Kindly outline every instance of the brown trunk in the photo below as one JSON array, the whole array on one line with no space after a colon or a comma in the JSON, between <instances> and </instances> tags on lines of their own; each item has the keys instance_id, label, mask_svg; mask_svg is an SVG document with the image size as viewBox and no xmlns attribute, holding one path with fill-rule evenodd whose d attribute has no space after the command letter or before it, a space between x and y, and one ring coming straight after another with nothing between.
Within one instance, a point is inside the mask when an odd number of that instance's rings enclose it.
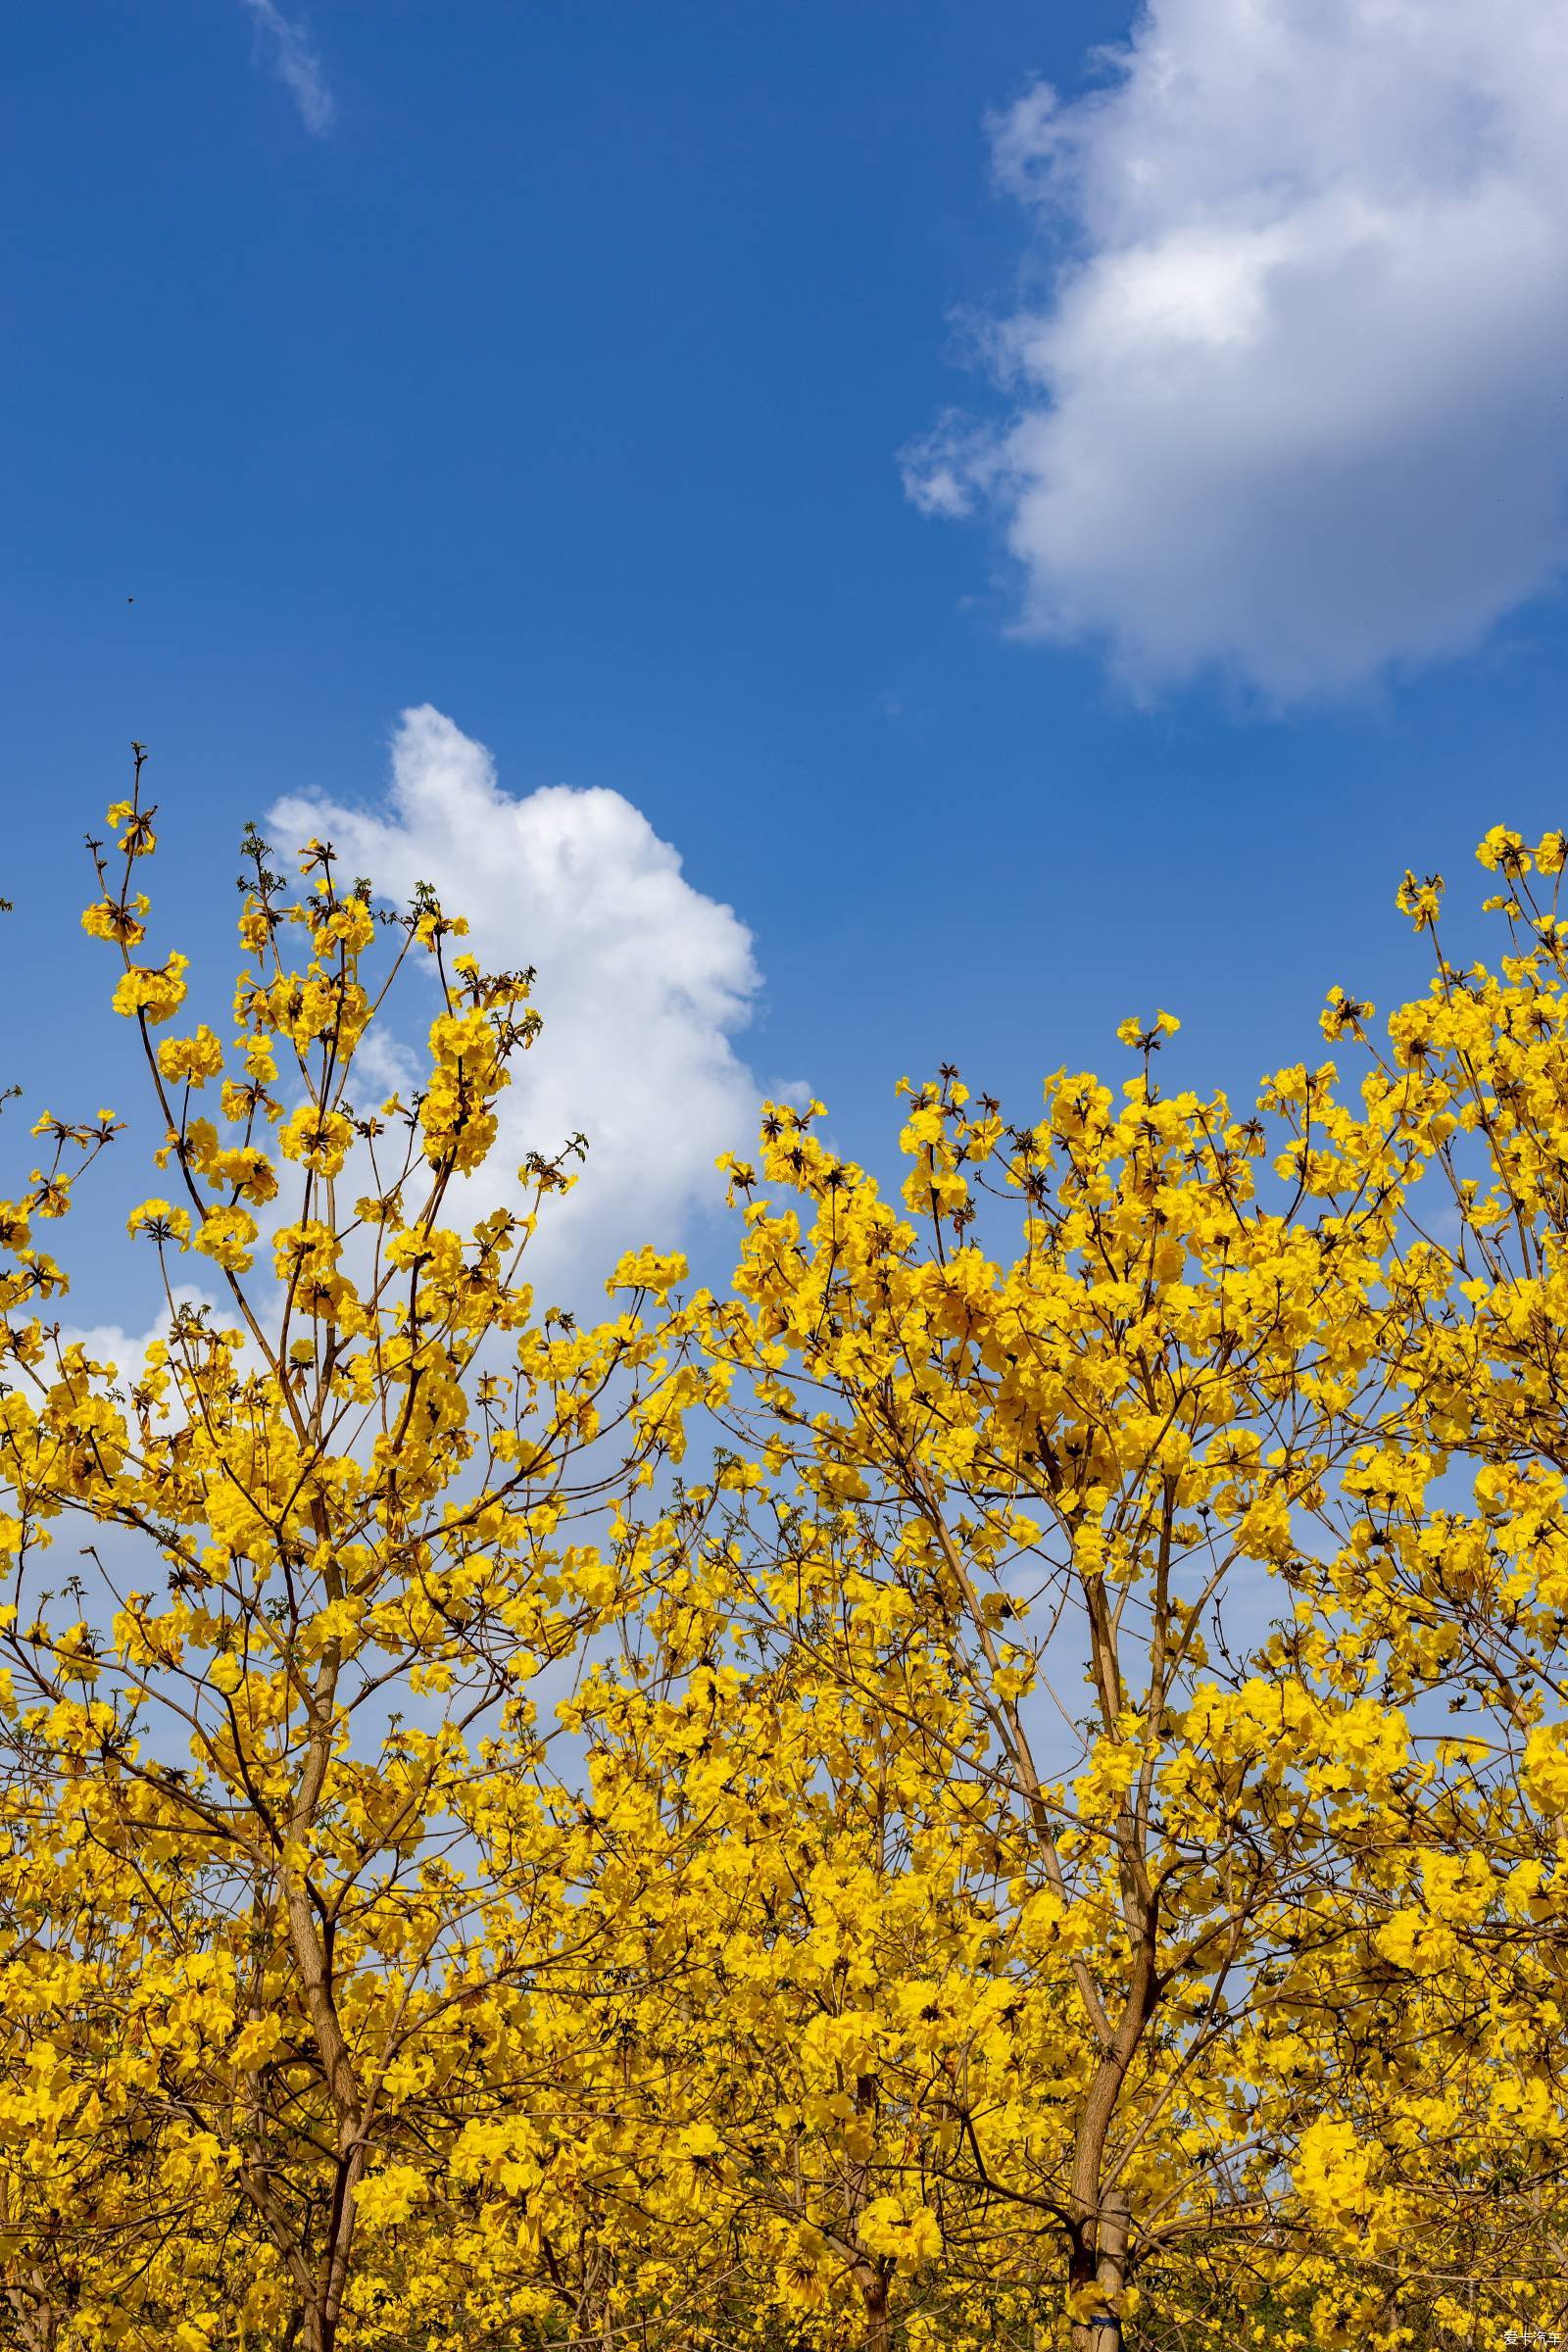
<instances>
[{"instance_id":1,"label":"brown trunk","mask_svg":"<svg viewBox=\"0 0 1568 2352\"><path fill-rule=\"evenodd\" d=\"M305 2352L333 2352L337 2332L335 2319L324 2309L320 2300L314 2300L303 2312L302 2344Z\"/></svg>"},{"instance_id":2,"label":"brown trunk","mask_svg":"<svg viewBox=\"0 0 1568 2352\"><path fill-rule=\"evenodd\" d=\"M1093 2284L1107 2298L1118 2296L1126 2281L1130 2219L1124 2190L1102 2188L1106 2143L1122 2087L1158 1997L1153 1962L1153 1918L1146 1917L1136 1937L1127 2001L1110 2046L1101 2059L1078 2119L1071 2179L1074 2238L1069 2277L1075 2292ZM1115 2320L1092 2319L1074 2323L1073 2352L1117 2352L1121 2329ZM1114 2314L1117 2304L1108 2300L1103 2311Z\"/></svg>"},{"instance_id":3,"label":"brown trunk","mask_svg":"<svg viewBox=\"0 0 1568 2352\"><path fill-rule=\"evenodd\" d=\"M305 2352L334 2352L341 2310L348 2283L355 2220L354 2190L364 2173L368 2153L364 2137L367 2104L341 2025L327 1954L305 1879L291 1859L286 1859L281 1879L281 1892L289 1945L336 2122L337 2163L317 2289L306 2301L303 2315ZM326 1772L327 1743L324 1731L317 1732L305 1787L290 1827L290 1844L301 1844Z\"/></svg>"},{"instance_id":4,"label":"brown trunk","mask_svg":"<svg viewBox=\"0 0 1568 2352\"><path fill-rule=\"evenodd\" d=\"M52 2352L59 2338L61 2317L43 2282L41 2274L35 2272L30 2285L13 2291L9 2298L18 2314L22 2342L28 2352Z\"/></svg>"},{"instance_id":5,"label":"brown trunk","mask_svg":"<svg viewBox=\"0 0 1568 2352\"><path fill-rule=\"evenodd\" d=\"M337 2178L326 2229L326 2238L318 2273L318 2283L302 2307L304 2352L335 2352L349 2272L355 2214L354 2194L367 2167L368 2151L358 2133L357 2121L346 2119L340 2127L340 2148Z\"/></svg>"},{"instance_id":6,"label":"brown trunk","mask_svg":"<svg viewBox=\"0 0 1568 2352\"><path fill-rule=\"evenodd\" d=\"M1122 2336L1118 2314L1121 2296L1126 2284L1130 2219L1124 2194L1113 2189L1102 2203L1094 2228L1092 2243L1087 2233L1075 2249L1070 2281L1076 2289L1093 2283L1101 2300L1099 2310L1073 2326L1072 2352L1121 2352Z\"/></svg>"},{"instance_id":7,"label":"brown trunk","mask_svg":"<svg viewBox=\"0 0 1568 2352\"><path fill-rule=\"evenodd\" d=\"M857 2266L856 2276L861 2294L866 2316L866 2331L862 2339L863 2352L891 2352L892 2338L889 2312L888 2279L880 2267L861 2263Z\"/></svg>"}]
</instances>

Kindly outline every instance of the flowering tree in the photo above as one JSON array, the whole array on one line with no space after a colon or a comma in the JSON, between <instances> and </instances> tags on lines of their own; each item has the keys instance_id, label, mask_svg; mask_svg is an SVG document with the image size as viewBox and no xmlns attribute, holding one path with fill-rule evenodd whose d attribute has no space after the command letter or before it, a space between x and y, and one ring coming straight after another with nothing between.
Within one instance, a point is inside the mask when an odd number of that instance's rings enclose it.
<instances>
[{"instance_id":1,"label":"flowering tree","mask_svg":"<svg viewBox=\"0 0 1568 2352\"><path fill-rule=\"evenodd\" d=\"M359 2230L408 2206L484 2085L475 2056L511 2001L548 1982L569 1991L589 1962L596 1928L567 1908L585 1849L575 1799L553 1787L528 1684L570 1665L620 1610L634 1570L623 1513L662 1446L659 1363L630 1312L591 1330L535 1307L523 1271L538 1212L569 1181L561 1157L530 1160L510 1202L455 1223L496 1135L495 1100L538 1030L526 972L482 973L432 898L378 923L365 884L345 891L325 844L305 853L309 889L291 900L253 836L232 1054L207 1024L176 1030L188 986L182 955L147 961L148 897L136 884L156 842L138 758L133 795L114 808L85 928L119 950L115 1007L135 1027L157 1109L166 1191L132 1211L129 1233L157 1254L169 1323L140 1365L99 1364L44 1313L64 1279L33 1237L68 1209L73 1174L117 1129L37 1122L55 1156L5 1210L6 1393L0 1417L11 1586L3 1615L19 1815L34 1852L91 1854L100 1870L92 1939L74 1938L81 2000L104 2004L96 2109L144 2144L177 2139L179 2162L263 2247L242 2306L247 2320L329 2352L341 2326ZM429 957L436 987L427 1077L412 1100L366 1101L365 1046L412 956ZM91 1571L42 1589L48 1547L64 1536L87 1551ZM206 1268L220 1302L192 1304L180 1286L191 1263ZM180 2340L209 2341L197 2297ZM94 1961L101 1936L119 1940L113 1968Z\"/></svg>"},{"instance_id":2,"label":"flowering tree","mask_svg":"<svg viewBox=\"0 0 1568 2352\"><path fill-rule=\"evenodd\" d=\"M680 1259L635 1250L592 1326L534 1299L528 1251L570 1173L568 1152L496 1170L497 1100L539 1032L528 971L483 971L431 893L394 913L313 842L292 894L250 836L231 1044L198 1014L185 958L150 954L141 754L83 921L120 958L115 995L152 1090L159 1189L127 1220L165 1295L159 1336L109 1363L62 1321L66 1275L45 1244L122 1123L39 1118L37 1163L1 1207L1 1817L0 2335L27 2351L543 2352L546 2346L893 2352L1432 2343L1562 2324L1563 1839L1567 1817L1568 953L1554 899L1564 844L1487 837L1512 940L1496 973L1447 962L1374 1047L1371 1009L1336 990L1323 1026L1362 1072L1286 1067L1248 1110L1156 1083L1171 1015L1126 1024L1123 1085L1058 1070L1024 1125L947 1072L908 1093L901 1195L829 1148L819 1107L768 1111L758 1163L727 1162L743 1235L733 1283L686 1296ZM426 1075L386 1098L387 1024L426 987ZM1436 939L1439 885L1407 877L1400 904Z\"/></svg>"},{"instance_id":3,"label":"flowering tree","mask_svg":"<svg viewBox=\"0 0 1568 2352\"><path fill-rule=\"evenodd\" d=\"M1500 2110L1512 2183L1533 2182L1538 2252L1519 2269L1517 2204L1483 2312L1511 2327L1556 2275L1540 2218L1561 2164L1554 1880L1567 1785L1561 1721L1562 1278L1568 1171L1563 929L1551 905L1519 898L1532 857L1503 832L1482 848L1514 881L1501 906L1529 937L1496 979L1441 965L1432 998L1394 1015L1392 1049L1349 1107L1330 1064L1278 1071L1253 1115L1153 1083L1170 1014L1121 1031L1139 1063L1118 1098L1090 1075L1055 1074L1039 1124L1012 1127L949 1073L912 1093L899 1203L815 1133L821 1107L768 1113L760 1166L730 1164L747 1230L732 1296L708 1306L704 1360L735 1388L728 1421L743 1467L704 1495L702 1536L731 1622L812 1687L816 1721L844 1711L897 1740L902 1830L995 1906L989 1980L923 1971L921 2027L857 2003L856 2112L841 2112L842 2164L851 2164L868 2099L913 2124L892 2239L912 2268L922 2233L972 2232L977 2199L1058 2243L1074 2345L1106 2352L1141 2305L1140 2277L1181 2283L1144 2328L1196 2324L1191 2273L1217 2264L1247 2303L1303 2285L1302 2253L1327 2261L1309 2298L1322 2340L1397 2339L1414 2298L1448 2325L1479 2180L1501 2159L1477 2117ZM1435 1693L1493 1710L1491 1738L1454 1743L1426 1730ZM1378 2072L1379 2111L1355 2054L1401 2002L1400 2061ZM1331 1039L1364 1040L1369 1010L1335 991L1322 1024ZM1474 1516L1439 1500L1458 1454L1478 1462ZM1452 1193L1460 1239L1437 1246L1426 1227ZM1430 923L1435 892L1409 878L1400 904ZM1005 1203L1019 1224L1013 1254L991 1250ZM1550 835L1534 863L1560 875L1564 845Z\"/></svg>"}]
</instances>

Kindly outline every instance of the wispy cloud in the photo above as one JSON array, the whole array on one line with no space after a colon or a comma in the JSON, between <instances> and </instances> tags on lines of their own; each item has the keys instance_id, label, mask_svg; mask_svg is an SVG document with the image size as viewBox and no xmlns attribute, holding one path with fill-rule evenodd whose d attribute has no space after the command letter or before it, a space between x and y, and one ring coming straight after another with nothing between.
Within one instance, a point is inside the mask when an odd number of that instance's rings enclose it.
<instances>
[{"instance_id":1,"label":"wispy cloud","mask_svg":"<svg viewBox=\"0 0 1568 2352\"><path fill-rule=\"evenodd\" d=\"M1098 640L1137 686L1156 687L1212 667L1236 674L1275 701L1362 687L1380 672L1466 651L1508 610L1563 576L1568 549L1568 15L1557 0L1148 0L1099 86L1069 103L1038 84L992 125L997 177L1039 226L1031 257L1046 272L982 342L1011 416L982 426L951 416L907 458L910 494L937 517L980 512L1001 524L1024 581L1026 626L1049 638Z\"/></svg>"},{"instance_id":2,"label":"wispy cloud","mask_svg":"<svg viewBox=\"0 0 1568 2352\"><path fill-rule=\"evenodd\" d=\"M303 22L288 16L271 0L239 0L256 27L259 50L265 54L271 72L293 96L303 125L315 136L325 136L335 120L337 108L318 56Z\"/></svg>"}]
</instances>

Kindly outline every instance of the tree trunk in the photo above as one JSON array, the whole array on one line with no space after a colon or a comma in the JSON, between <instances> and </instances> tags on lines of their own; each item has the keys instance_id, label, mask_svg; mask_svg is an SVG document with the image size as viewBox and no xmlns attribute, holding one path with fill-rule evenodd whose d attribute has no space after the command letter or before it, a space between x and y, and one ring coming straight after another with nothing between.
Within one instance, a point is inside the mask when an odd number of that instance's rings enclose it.
<instances>
[{"instance_id":1,"label":"tree trunk","mask_svg":"<svg viewBox=\"0 0 1568 2352\"><path fill-rule=\"evenodd\" d=\"M1122 2334L1119 2313L1120 2298L1127 2282L1127 2261L1131 2220L1123 2193L1113 2189L1102 2203L1094 2227L1092 2245L1086 2237L1075 2253L1071 2283L1077 2288L1093 2283L1102 2300L1099 2311L1074 2324L1071 2352L1121 2352Z\"/></svg>"},{"instance_id":2,"label":"tree trunk","mask_svg":"<svg viewBox=\"0 0 1568 2352\"><path fill-rule=\"evenodd\" d=\"M35 2270L27 2284L12 2291L8 2299L17 2315L21 2341L26 2352L52 2352L59 2338L61 2316L45 2284L42 2273Z\"/></svg>"},{"instance_id":3,"label":"tree trunk","mask_svg":"<svg viewBox=\"0 0 1568 2352\"><path fill-rule=\"evenodd\" d=\"M866 2331L862 2340L863 2352L891 2352L892 2338L889 2311L888 2280L880 2266L861 2263L857 2266L856 2274L866 2315Z\"/></svg>"}]
</instances>

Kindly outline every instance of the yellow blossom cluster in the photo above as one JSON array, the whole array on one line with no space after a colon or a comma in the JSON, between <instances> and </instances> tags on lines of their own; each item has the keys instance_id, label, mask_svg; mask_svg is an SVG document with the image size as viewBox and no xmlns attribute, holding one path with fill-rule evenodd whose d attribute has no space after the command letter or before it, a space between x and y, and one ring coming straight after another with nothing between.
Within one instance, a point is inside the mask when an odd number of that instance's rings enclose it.
<instances>
[{"instance_id":1,"label":"yellow blossom cluster","mask_svg":"<svg viewBox=\"0 0 1568 2352\"><path fill-rule=\"evenodd\" d=\"M905 1087L896 1181L834 1151L819 1102L767 1108L756 1156L725 1158L738 1246L732 1281L694 1291L682 1257L631 1236L597 1322L536 1300L529 1257L573 1148L498 1176L499 1099L541 1031L529 970L487 972L429 892L398 914L313 841L289 889L253 834L228 1022L175 948L158 957L145 863L158 840L138 750L133 791L113 808L83 927L119 960L112 1001L143 1065L154 1175L127 1232L165 1298L157 1336L120 1364L63 1326L64 1268L40 1245L123 1126L40 1116L0 1215L0 2342L24 2352L535 2352L560 2344L748 2352L1437 2352L1568 2329L1561 2258L1568 2126L1568 930L1557 912L1564 836L1486 835L1505 951L1491 963L1446 961L1441 877L1406 875L1396 899L1436 962L1431 986L1386 1017L1340 986L1322 1019L1336 1060L1273 1070L1252 1104L1160 1083L1180 1024L1165 1010L1121 1025L1122 1076L1055 1069L1021 1116L946 1072ZM437 996L419 1083L384 1101L367 1046L418 966Z\"/></svg>"}]
</instances>

